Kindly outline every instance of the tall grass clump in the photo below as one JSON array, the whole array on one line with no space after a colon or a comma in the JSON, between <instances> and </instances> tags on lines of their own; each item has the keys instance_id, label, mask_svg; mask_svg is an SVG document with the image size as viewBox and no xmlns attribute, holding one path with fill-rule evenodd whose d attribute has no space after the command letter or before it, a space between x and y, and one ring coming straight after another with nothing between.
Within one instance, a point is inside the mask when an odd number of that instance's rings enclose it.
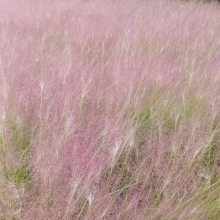
<instances>
[{"instance_id":1,"label":"tall grass clump","mask_svg":"<svg viewBox=\"0 0 220 220\"><path fill-rule=\"evenodd\" d=\"M144 1L121 0L55 1L0 0L0 220L28 220L32 219L43 220L135 220L176 220L220 220L220 38L220 8L216 2L208 3L193 1L152 0Z\"/></svg>"}]
</instances>

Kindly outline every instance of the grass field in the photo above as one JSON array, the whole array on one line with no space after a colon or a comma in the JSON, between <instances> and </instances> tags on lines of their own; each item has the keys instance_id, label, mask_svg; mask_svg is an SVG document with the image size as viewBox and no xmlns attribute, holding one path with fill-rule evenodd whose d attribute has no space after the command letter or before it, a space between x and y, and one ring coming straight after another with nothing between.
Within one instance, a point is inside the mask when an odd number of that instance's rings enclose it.
<instances>
[{"instance_id":1,"label":"grass field","mask_svg":"<svg viewBox=\"0 0 220 220\"><path fill-rule=\"evenodd\" d=\"M216 2L210 3L191 1L169 0L50 0L0 0L0 220L220 220L220 5Z\"/></svg>"}]
</instances>

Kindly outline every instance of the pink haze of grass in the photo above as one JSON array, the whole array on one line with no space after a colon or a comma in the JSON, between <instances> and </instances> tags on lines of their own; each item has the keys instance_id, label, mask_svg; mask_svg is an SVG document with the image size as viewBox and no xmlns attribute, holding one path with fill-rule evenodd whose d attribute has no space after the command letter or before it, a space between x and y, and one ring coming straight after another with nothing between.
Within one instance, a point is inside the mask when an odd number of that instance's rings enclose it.
<instances>
[{"instance_id":1,"label":"pink haze of grass","mask_svg":"<svg viewBox=\"0 0 220 220\"><path fill-rule=\"evenodd\" d=\"M0 0L0 99L1 133L6 151L4 157L1 154L0 207L0 219L37 219L42 220L109 219L208 219L210 212L219 214L219 210L205 209L201 199L194 201L200 189L210 187L199 177L206 174L211 180L218 170L216 166L209 169L196 162L196 156L210 140L210 130L216 118L220 118L219 105L220 97L220 10L217 4L161 0L135 1L98 1L57 1ZM10 141L10 124L12 120L22 124L27 124L30 134L31 156L27 166L31 173L31 184L23 183L18 186L11 179L4 176L3 171L21 159L18 153L13 152L13 145ZM208 114L200 118L200 107L189 120L178 125L181 106L185 106L188 97L195 97L203 101ZM156 91L162 91L163 97L159 104L150 107L153 121L150 130L142 127L138 122L138 116L151 101ZM166 130L159 113L170 103L174 103L173 113L175 121L175 131ZM122 159L134 151L134 158L120 164ZM176 159L167 161L167 157Z\"/></svg>"}]
</instances>

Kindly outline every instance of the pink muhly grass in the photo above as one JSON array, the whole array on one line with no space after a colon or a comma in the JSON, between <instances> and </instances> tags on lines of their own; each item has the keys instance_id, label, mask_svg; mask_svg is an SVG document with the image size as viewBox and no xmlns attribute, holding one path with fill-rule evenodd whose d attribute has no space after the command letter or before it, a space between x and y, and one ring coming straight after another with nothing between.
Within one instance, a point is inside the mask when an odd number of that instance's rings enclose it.
<instances>
[{"instance_id":1,"label":"pink muhly grass","mask_svg":"<svg viewBox=\"0 0 220 220\"><path fill-rule=\"evenodd\" d=\"M205 3L161 0L155 1L72 1L32 1L20 0L16 1L0 1L0 90L0 219L46 219L50 220L105 219L218 219L220 215L218 195L220 191L219 178L220 117L219 106L220 102L219 41L219 6L214 3Z\"/></svg>"}]
</instances>

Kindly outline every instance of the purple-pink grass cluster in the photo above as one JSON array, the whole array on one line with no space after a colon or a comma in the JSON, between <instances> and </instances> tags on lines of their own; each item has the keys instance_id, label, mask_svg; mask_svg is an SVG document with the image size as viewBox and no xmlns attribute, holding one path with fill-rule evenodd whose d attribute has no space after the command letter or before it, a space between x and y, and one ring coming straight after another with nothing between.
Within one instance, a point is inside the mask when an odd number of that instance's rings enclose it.
<instances>
[{"instance_id":1,"label":"purple-pink grass cluster","mask_svg":"<svg viewBox=\"0 0 220 220\"><path fill-rule=\"evenodd\" d=\"M164 220L220 220L220 6L216 3L204 3L193 1L151 0L93 0L83 1L53 0L38 1L28 0L0 0L0 220Z\"/></svg>"}]
</instances>

